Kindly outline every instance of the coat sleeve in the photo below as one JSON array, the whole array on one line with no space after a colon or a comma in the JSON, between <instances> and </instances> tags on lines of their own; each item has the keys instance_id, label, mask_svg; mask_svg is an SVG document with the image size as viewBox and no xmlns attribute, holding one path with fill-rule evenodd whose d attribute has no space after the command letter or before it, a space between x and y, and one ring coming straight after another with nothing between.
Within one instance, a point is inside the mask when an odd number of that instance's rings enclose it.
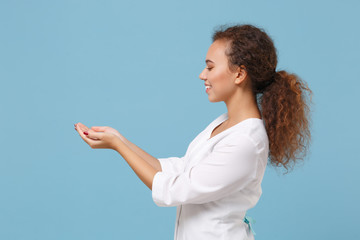
<instances>
[{"instance_id":1,"label":"coat sleeve","mask_svg":"<svg viewBox=\"0 0 360 240\"><path fill-rule=\"evenodd\" d=\"M165 173L173 174L180 173L184 171L184 157L178 158L180 157L170 157L168 158L158 158L159 161L162 169L162 172L167 172Z\"/></svg>"},{"instance_id":2,"label":"coat sleeve","mask_svg":"<svg viewBox=\"0 0 360 240\"><path fill-rule=\"evenodd\" d=\"M256 178L258 152L256 146L249 137L244 136L236 140L236 145L232 144L218 143L210 154L205 158L200 160L198 164L182 172L168 172L164 171L156 173L153 180L152 189L152 198L156 205L165 207L176 206L187 204L201 204L217 200L227 195L243 189L250 182Z\"/></svg>"}]
</instances>

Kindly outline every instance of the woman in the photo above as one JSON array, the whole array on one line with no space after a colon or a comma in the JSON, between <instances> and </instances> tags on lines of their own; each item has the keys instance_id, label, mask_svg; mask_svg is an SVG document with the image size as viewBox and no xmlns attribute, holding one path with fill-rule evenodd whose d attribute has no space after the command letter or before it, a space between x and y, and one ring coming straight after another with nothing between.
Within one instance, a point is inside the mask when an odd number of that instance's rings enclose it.
<instances>
[{"instance_id":1,"label":"woman","mask_svg":"<svg viewBox=\"0 0 360 240\"><path fill-rule=\"evenodd\" d=\"M150 155L129 141L112 127L93 127L89 129L81 123L76 124L75 128L85 142L93 148L108 148L116 150L127 162L142 181L151 189L154 202L159 206L177 206L177 217L174 237L178 240L189 239L217 240L222 239L254 239L250 225L245 215L247 210L255 206L261 195L261 185L268 159L272 165L288 168L305 153L311 136L309 129L309 109L307 103L306 92L311 94L311 90L296 75L281 71L276 71L277 59L276 50L271 39L264 31L251 25L235 25L223 30L216 31L206 57L206 67L199 76L204 83L210 102L224 101L228 110L212 122L191 142L185 155L180 158L174 157L158 159Z\"/></svg>"}]
</instances>

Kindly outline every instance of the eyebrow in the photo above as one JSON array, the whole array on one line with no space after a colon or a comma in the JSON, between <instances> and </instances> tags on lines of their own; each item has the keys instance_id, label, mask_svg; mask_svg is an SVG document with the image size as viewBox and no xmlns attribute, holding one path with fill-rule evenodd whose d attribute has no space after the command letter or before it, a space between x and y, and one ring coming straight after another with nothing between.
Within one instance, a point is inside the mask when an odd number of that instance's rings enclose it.
<instances>
[{"instance_id":1,"label":"eyebrow","mask_svg":"<svg viewBox=\"0 0 360 240\"><path fill-rule=\"evenodd\" d=\"M204 62L208 63L209 62L214 63L214 62L208 59Z\"/></svg>"}]
</instances>

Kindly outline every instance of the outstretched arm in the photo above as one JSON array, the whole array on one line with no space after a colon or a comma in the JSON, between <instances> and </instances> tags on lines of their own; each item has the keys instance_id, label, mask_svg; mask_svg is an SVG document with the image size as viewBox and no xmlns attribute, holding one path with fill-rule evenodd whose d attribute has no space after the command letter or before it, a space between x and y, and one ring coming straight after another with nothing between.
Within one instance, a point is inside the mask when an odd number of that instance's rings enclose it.
<instances>
[{"instance_id":1,"label":"outstretched arm","mask_svg":"<svg viewBox=\"0 0 360 240\"><path fill-rule=\"evenodd\" d=\"M122 141L132 150L143 159L147 161L152 167L158 171L162 171L162 169L159 160L146 152L142 149L127 139L122 135L120 134L119 136ZM90 128L93 130L96 129L95 131L102 131L95 127Z\"/></svg>"},{"instance_id":2,"label":"outstretched arm","mask_svg":"<svg viewBox=\"0 0 360 240\"><path fill-rule=\"evenodd\" d=\"M153 179L155 175L158 171L146 161L137 154L128 146L122 141L118 138L116 138L116 140L114 150L118 152L126 161L133 170L146 186L148 186L151 191L152 189L152 185Z\"/></svg>"},{"instance_id":3,"label":"outstretched arm","mask_svg":"<svg viewBox=\"0 0 360 240\"><path fill-rule=\"evenodd\" d=\"M103 148L112 149L118 152L122 156L137 175L151 191L152 189L152 184L155 174L160 171L156 169L151 164L145 160L130 147L131 145L129 140L127 145L115 132L97 132L91 129L87 129L87 131L83 131L85 125L79 123L75 125L77 131L82 138L90 147L94 149L99 148ZM149 156L153 158L150 154ZM144 156L144 153L141 154Z\"/></svg>"}]
</instances>

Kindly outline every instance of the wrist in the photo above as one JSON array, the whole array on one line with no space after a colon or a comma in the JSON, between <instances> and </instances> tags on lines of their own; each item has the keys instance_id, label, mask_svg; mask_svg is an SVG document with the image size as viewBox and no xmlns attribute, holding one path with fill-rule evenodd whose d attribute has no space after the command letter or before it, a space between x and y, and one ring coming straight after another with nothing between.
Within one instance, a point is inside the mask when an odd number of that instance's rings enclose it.
<instances>
[{"instance_id":1,"label":"wrist","mask_svg":"<svg viewBox=\"0 0 360 240\"><path fill-rule=\"evenodd\" d=\"M114 138L112 142L113 142L113 147L112 145L113 150L117 151L117 152L121 153L119 152L122 144L125 144L123 140L119 137L121 136L118 136L114 135Z\"/></svg>"},{"instance_id":2,"label":"wrist","mask_svg":"<svg viewBox=\"0 0 360 240\"><path fill-rule=\"evenodd\" d=\"M125 138L122 134L119 133L117 136L122 142L125 142L126 139Z\"/></svg>"}]
</instances>

